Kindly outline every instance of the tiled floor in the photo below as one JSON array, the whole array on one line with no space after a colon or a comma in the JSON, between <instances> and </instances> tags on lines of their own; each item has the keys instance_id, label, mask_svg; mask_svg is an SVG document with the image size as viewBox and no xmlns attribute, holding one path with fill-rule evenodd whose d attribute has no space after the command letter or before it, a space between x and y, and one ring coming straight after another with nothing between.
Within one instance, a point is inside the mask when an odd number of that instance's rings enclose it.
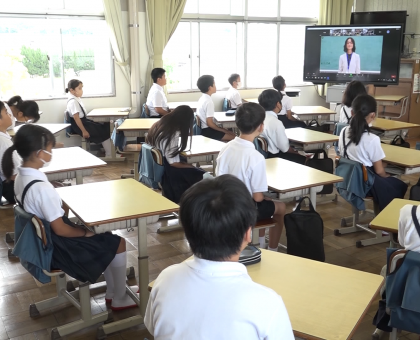
<instances>
[{"instance_id":1,"label":"tiled floor","mask_svg":"<svg viewBox=\"0 0 420 340\"><path fill-rule=\"evenodd\" d=\"M28 308L29 304L54 296L55 292L55 286L37 284L33 278L24 270L18 261L10 261L7 256L7 250L14 244L7 244L4 239L5 232L13 230L13 210L0 210L0 340L7 339L24 340L49 339L51 329L57 326L77 319L79 313L73 306L53 311L33 320L29 317ZM351 234L339 237L333 236L333 230L339 227L341 217L351 215L350 205L339 198L337 202L332 202L318 204L317 209L320 213L324 221L325 235L324 241L326 253L326 262L378 274L385 262L385 254L386 244L372 246L359 249L355 247L356 240L368 237L367 233ZM164 268L182 261L192 254L181 230L163 234L157 234L158 223L148 228L149 279L153 281ZM84 183L119 179L121 173L127 173L132 164L131 160L124 163L112 163L102 170L95 170L93 175L84 179ZM377 301L375 301L360 325L353 340L370 339L374 328L371 323L376 310ZM130 232L123 230L120 234L126 238L128 246L128 263L136 268L137 260L137 240L136 231ZM138 327L107 337L111 340L124 339L153 339L143 327ZM67 337L67 339L96 339L96 326ZM92 297L91 302L92 309L97 313L106 309L103 293ZM135 310L114 313L114 320L136 314ZM413 334L403 334L400 339L414 339L418 340L418 336ZM418 176L405 176L404 179L408 179L413 183L417 182ZM293 204L289 202L287 211L291 211ZM347 298L343 292L343 299ZM284 234L282 238L285 244Z\"/></svg>"}]
</instances>

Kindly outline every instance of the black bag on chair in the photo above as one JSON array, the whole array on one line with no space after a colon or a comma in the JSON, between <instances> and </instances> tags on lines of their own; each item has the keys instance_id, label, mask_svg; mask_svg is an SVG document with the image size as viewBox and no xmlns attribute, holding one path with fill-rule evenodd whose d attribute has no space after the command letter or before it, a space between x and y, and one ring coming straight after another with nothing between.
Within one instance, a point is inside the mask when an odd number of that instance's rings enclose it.
<instances>
[{"instance_id":1,"label":"black bag on chair","mask_svg":"<svg viewBox=\"0 0 420 340\"><path fill-rule=\"evenodd\" d=\"M322 171L332 174L334 173L334 168L333 159L329 158L325 150L318 150L314 152L314 154L313 158L307 160L306 163L307 166ZM317 193L318 194L331 194L333 191L334 186L335 185L332 184L328 185L324 185L323 190ZM323 159L319 158L320 155L323 155Z\"/></svg>"},{"instance_id":2,"label":"black bag on chair","mask_svg":"<svg viewBox=\"0 0 420 340\"><path fill-rule=\"evenodd\" d=\"M410 148L410 144L403 139L401 135L396 135L393 140L392 140L390 144L393 145L402 147L406 148Z\"/></svg>"},{"instance_id":3,"label":"black bag on chair","mask_svg":"<svg viewBox=\"0 0 420 340\"><path fill-rule=\"evenodd\" d=\"M314 119L308 123L306 128L309 129L320 132L325 132L329 131L329 125L325 124L326 125L320 125L316 119Z\"/></svg>"},{"instance_id":4,"label":"black bag on chair","mask_svg":"<svg viewBox=\"0 0 420 340\"><path fill-rule=\"evenodd\" d=\"M294 212L285 215L284 220L286 230L287 242L287 253L291 255L297 256L323 262L325 261L325 257L323 241L323 221L319 214L315 210L309 198L305 197L300 199L299 203ZM301 204L305 199L309 199L309 210L301 210Z\"/></svg>"},{"instance_id":5,"label":"black bag on chair","mask_svg":"<svg viewBox=\"0 0 420 340\"><path fill-rule=\"evenodd\" d=\"M410 200L420 201L420 178L417 183L418 184L413 185L410 190L409 199Z\"/></svg>"}]
</instances>

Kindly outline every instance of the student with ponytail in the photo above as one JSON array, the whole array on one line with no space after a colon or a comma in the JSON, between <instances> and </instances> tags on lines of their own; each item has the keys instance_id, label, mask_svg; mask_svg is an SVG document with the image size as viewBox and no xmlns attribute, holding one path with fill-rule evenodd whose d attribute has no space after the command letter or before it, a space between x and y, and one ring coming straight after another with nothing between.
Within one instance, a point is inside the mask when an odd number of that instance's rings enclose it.
<instances>
[{"instance_id":1,"label":"student with ponytail","mask_svg":"<svg viewBox=\"0 0 420 340\"><path fill-rule=\"evenodd\" d=\"M369 194L379 206L380 210L384 209L394 198L404 198L408 186L400 180L386 173L384 167L382 160L385 156L381 146L380 138L374 134L370 133L370 127L376 116L377 106L376 100L367 94L363 94L356 97L352 103L352 107L353 117L350 122L350 126L344 128L341 132L339 142L339 149L340 155L361 163L368 168L374 173L375 179L373 186Z\"/></svg>"},{"instance_id":2,"label":"student with ponytail","mask_svg":"<svg viewBox=\"0 0 420 340\"><path fill-rule=\"evenodd\" d=\"M15 125L18 126L24 124L27 122L36 123L40 118L39 108L37 103L35 101L29 100L24 101L20 96L14 96L7 101L6 106L8 113L13 115L12 129Z\"/></svg>"},{"instance_id":3,"label":"student with ponytail","mask_svg":"<svg viewBox=\"0 0 420 340\"><path fill-rule=\"evenodd\" d=\"M48 130L38 125L28 124L21 127L16 134L14 140L14 145L8 148L4 154L2 164L3 174L10 179L13 175L14 164L12 157L15 150L23 160L15 180L15 189L16 199L24 210L50 223L51 229L51 236L54 248L51 264L52 269L58 268L73 277L81 281L95 283L101 274L104 273L107 285L106 301L112 301L111 308L115 310L124 309L137 306L126 293L125 285L126 279L126 244L124 239L110 233L96 234L84 228L75 225L65 216L60 196L48 180L45 174L38 169L50 164L52 157L52 149L55 144L55 136ZM131 289L138 291L137 286Z\"/></svg>"}]
</instances>

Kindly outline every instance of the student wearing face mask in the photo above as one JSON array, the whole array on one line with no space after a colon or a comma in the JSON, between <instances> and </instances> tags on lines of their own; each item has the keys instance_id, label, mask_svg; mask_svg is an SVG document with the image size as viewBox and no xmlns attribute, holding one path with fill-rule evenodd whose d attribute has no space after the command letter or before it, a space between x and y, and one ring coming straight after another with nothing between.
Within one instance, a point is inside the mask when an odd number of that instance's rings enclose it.
<instances>
[{"instance_id":1,"label":"student wearing face mask","mask_svg":"<svg viewBox=\"0 0 420 340\"><path fill-rule=\"evenodd\" d=\"M377 106L376 100L371 96L364 94L356 97L352 103L352 108L353 116L348 127L343 128L340 134L339 145L339 152L342 156L361 163L366 167L374 174L375 180L372 188L368 196L372 196L375 202L379 205L379 209L382 210L395 198L404 198L407 189L407 185L399 179L392 177L385 172L384 165L382 159L386 157L381 146L380 138L369 131L376 116Z\"/></svg>"},{"instance_id":2,"label":"student wearing face mask","mask_svg":"<svg viewBox=\"0 0 420 340\"><path fill-rule=\"evenodd\" d=\"M244 100L242 100L238 90L239 89L241 88L241 80L240 75L235 73L231 75L228 79L229 84L231 85L226 94L226 98L230 103L230 108L235 109L240 106L243 102L247 102Z\"/></svg>"}]
</instances>

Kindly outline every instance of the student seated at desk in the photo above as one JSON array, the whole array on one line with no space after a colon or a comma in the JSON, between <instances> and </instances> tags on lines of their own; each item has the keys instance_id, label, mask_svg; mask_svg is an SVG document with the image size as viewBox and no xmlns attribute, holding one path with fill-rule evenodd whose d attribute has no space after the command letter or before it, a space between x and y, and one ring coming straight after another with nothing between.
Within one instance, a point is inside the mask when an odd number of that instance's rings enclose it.
<instances>
[{"instance_id":1,"label":"student seated at desk","mask_svg":"<svg viewBox=\"0 0 420 340\"><path fill-rule=\"evenodd\" d=\"M252 281L245 266L238 262L241 251L246 247L251 240L252 227L256 224L257 211L245 185L233 176L225 175L214 179L206 179L196 184L185 192L180 203L180 221L193 254L193 258L167 268L162 271L155 282L149 298L144 321L147 329L157 339L168 339L177 340L192 339L197 340L206 339L229 340L236 339L247 340L268 339L294 340L290 320L282 298L272 290ZM259 308L251 307L256 304Z\"/></svg>"},{"instance_id":2,"label":"student seated at desk","mask_svg":"<svg viewBox=\"0 0 420 340\"><path fill-rule=\"evenodd\" d=\"M239 107L243 102L240 95L238 90L241 86L241 79L239 74L232 74L228 79L228 81L231 86L228 90L225 97L229 102L232 109Z\"/></svg>"},{"instance_id":3,"label":"student seated at desk","mask_svg":"<svg viewBox=\"0 0 420 340\"><path fill-rule=\"evenodd\" d=\"M359 95L363 94L367 94L365 86L359 81L351 81L347 86L342 99L342 106L340 112L339 122L349 124L352 117L353 113L351 108L353 100Z\"/></svg>"},{"instance_id":4,"label":"student seated at desk","mask_svg":"<svg viewBox=\"0 0 420 340\"><path fill-rule=\"evenodd\" d=\"M83 96L83 83L79 80L73 79L68 82L68 86L65 90L68 95L67 108L66 110L70 117L71 127L74 132L86 139L94 143L101 143L105 151L105 157L111 157L111 149L110 130L109 123L98 123L87 118L87 114L84 106L80 98Z\"/></svg>"},{"instance_id":5,"label":"student seated at desk","mask_svg":"<svg viewBox=\"0 0 420 340\"><path fill-rule=\"evenodd\" d=\"M197 115L200 119L201 123L202 135L206 137L221 141L229 141L236 137L234 133L230 131L217 126L213 121L214 113L214 104L211 98L212 94L216 93L216 86L214 81L214 77L210 75L204 75L199 78L197 82L197 86L200 90L203 93L198 102L198 105L196 111Z\"/></svg>"},{"instance_id":6,"label":"student seated at desk","mask_svg":"<svg viewBox=\"0 0 420 340\"><path fill-rule=\"evenodd\" d=\"M75 225L65 216L60 196L48 180L45 174L38 169L50 164L52 157L52 149L55 144L55 137L50 131L40 126L29 124L20 128L14 137L14 144L5 151L2 163L2 170L6 178L11 179L13 175L14 164L12 156L15 150L23 160L22 166L18 168L18 173L15 180L15 189L16 199L25 211L51 223L51 236L54 247L51 268L61 270L80 281L94 283L104 271L107 284L106 299L112 300L111 309L116 310L124 309L137 306L127 294L125 286L126 278L126 245L124 239L111 233L95 234L87 229ZM39 181L30 186L28 185L34 180Z\"/></svg>"},{"instance_id":7,"label":"student seated at desk","mask_svg":"<svg viewBox=\"0 0 420 340\"><path fill-rule=\"evenodd\" d=\"M291 98L286 94L285 90L286 86L285 79L281 76L277 76L272 79L273 86L282 96L282 109L278 114L278 118L283 124L286 129L291 128L299 127L306 128L306 124L304 122L297 119L293 116L292 107L293 107Z\"/></svg>"},{"instance_id":8,"label":"student seated at desk","mask_svg":"<svg viewBox=\"0 0 420 340\"><path fill-rule=\"evenodd\" d=\"M264 128L261 136L267 140L268 146L268 158L273 158L277 157L289 160L301 164L305 164L307 158L299 154L289 145L289 141L286 135L283 123L277 119L277 115L281 111L282 107L281 101L282 97L281 93L272 89L262 91L258 98L259 104L264 108L265 112Z\"/></svg>"},{"instance_id":9,"label":"student seated at desk","mask_svg":"<svg viewBox=\"0 0 420 340\"><path fill-rule=\"evenodd\" d=\"M245 103L236 110L235 120L237 127L240 131L240 136L236 138L221 149L217 159L216 175L232 174L244 182L255 202L255 206L258 212L258 220L262 220L272 218L276 221L276 226L269 229L269 250L277 251L280 238L283 227L286 208L284 202L274 202L270 198L265 197L263 193L268 191L266 171L266 162L264 158L255 148L253 141L263 131L264 127L265 111L259 104L253 103ZM261 228L259 232L259 240L261 248L265 248L265 229Z\"/></svg>"},{"instance_id":10,"label":"student seated at desk","mask_svg":"<svg viewBox=\"0 0 420 340\"><path fill-rule=\"evenodd\" d=\"M400 180L386 173L382 161L385 155L382 149L379 137L374 134L370 133L370 127L376 116L377 106L376 100L371 96L364 94L356 97L352 103L352 110L354 115L350 122L350 126L343 128L340 134L339 145L339 151L341 156L363 164L366 167L374 174L375 178L373 186L368 195L373 197L374 201L379 205L379 209L382 210L395 198L404 198L408 186Z\"/></svg>"},{"instance_id":11,"label":"student seated at desk","mask_svg":"<svg viewBox=\"0 0 420 340\"><path fill-rule=\"evenodd\" d=\"M12 115L12 125L7 129L12 129L17 126L24 124L27 122L36 123L40 118L39 108L37 102L30 100L23 101L20 96L14 96L4 103L9 114Z\"/></svg>"},{"instance_id":12,"label":"student seated at desk","mask_svg":"<svg viewBox=\"0 0 420 340\"><path fill-rule=\"evenodd\" d=\"M146 142L162 151L164 158L164 173L162 179L162 188L165 197L178 204L183 193L194 184L203 179L205 172L201 169L195 167L191 164L188 164L182 154L187 149L188 139L190 136L190 142L189 149L191 149L192 136L194 117L194 111L188 106L182 105L163 117L151 127L146 138Z\"/></svg>"},{"instance_id":13,"label":"student seated at desk","mask_svg":"<svg viewBox=\"0 0 420 340\"><path fill-rule=\"evenodd\" d=\"M146 104L150 112L150 117L161 117L169 113L170 111L168 107L167 100L163 88L167 82L166 75L166 71L162 68L154 68L151 73L152 78L154 83L150 89L147 97Z\"/></svg>"}]
</instances>

